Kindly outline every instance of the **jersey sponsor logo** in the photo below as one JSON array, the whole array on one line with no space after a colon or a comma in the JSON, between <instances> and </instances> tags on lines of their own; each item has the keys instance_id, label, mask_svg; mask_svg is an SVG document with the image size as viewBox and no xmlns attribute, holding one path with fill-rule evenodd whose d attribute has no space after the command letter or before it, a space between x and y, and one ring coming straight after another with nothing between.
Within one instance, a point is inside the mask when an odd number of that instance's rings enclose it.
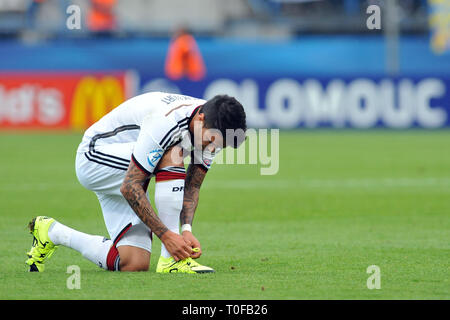
<instances>
[{"instance_id":1,"label":"jersey sponsor logo","mask_svg":"<svg viewBox=\"0 0 450 320\"><path fill-rule=\"evenodd\" d=\"M155 168L156 165L161 158L163 154L163 150L161 149L152 149L147 156L147 160L149 165L153 168Z\"/></svg>"},{"instance_id":2,"label":"jersey sponsor logo","mask_svg":"<svg viewBox=\"0 0 450 320\"><path fill-rule=\"evenodd\" d=\"M211 166L211 160L209 159L203 159L203 161L204 165L208 167Z\"/></svg>"},{"instance_id":3,"label":"jersey sponsor logo","mask_svg":"<svg viewBox=\"0 0 450 320\"><path fill-rule=\"evenodd\" d=\"M183 191L184 187L182 186L180 187L173 187L172 192L174 192Z\"/></svg>"}]
</instances>

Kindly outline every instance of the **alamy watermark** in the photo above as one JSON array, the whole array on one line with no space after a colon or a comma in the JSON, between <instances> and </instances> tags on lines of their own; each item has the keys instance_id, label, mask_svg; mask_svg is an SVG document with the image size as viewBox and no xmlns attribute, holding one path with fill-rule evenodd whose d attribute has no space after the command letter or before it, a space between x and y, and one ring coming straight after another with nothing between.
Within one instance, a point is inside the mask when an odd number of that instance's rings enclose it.
<instances>
[{"instance_id":1,"label":"alamy watermark","mask_svg":"<svg viewBox=\"0 0 450 320\"><path fill-rule=\"evenodd\" d=\"M68 274L72 274L67 278L66 282L66 285L69 290L77 289L81 289L81 274L80 267L77 265L71 265L67 267L67 271L65 272Z\"/></svg>"},{"instance_id":2,"label":"alamy watermark","mask_svg":"<svg viewBox=\"0 0 450 320\"><path fill-rule=\"evenodd\" d=\"M69 5L66 9L66 13L69 15L66 20L66 25L67 29L72 30L80 30L81 28L81 8L77 5Z\"/></svg>"},{"instance_id":3,"label":"alamy watermark","mask_svg":"<svg viewBox=\"0 0 450 320\"><path fill-rule=\"evenodd\" d=\"M367 280L367 288L370 290L377 289L381 289L381 271L379 266L375 265L370 265L366 270L367 274L371 274L370 275Z\"/></svg>"},{"instance_id":4,"label":"alamy watermark","mask_svg":"<svg viewBox=\"0 0 450 320\"><path fill-rule=\"evenodd\" d=\"M171 160L176 163L182 162L184 158L190 155L192 163L197 164L202 164L208 167L212 164L241 165L247 164L252 165L260 165L260 175L274 175L278 173L280 164L279 163L280 148L279 141L279 129L256 129L250 128L245 131L241 129L226 129L225 136L218 130L213 128L205 129L201 121L194 121L194 140L192 143L190 134L185 134L176 145L182 149L182 153L174 152L170 154ZM151 150L147 156L148 163L156 163L162 156L164 152L161 148L156 150ZM229 146L238 144L237 148Z\"/></svg>"},{"instance_id":5,"label":"alamy watermark","mask_svg":"<svg viewBox=\"0 0 450 320\"><path fill-rule=\"evenodd\" d=\"M366 25L369 30L380 30L381 28L381 10L379 6L377 5L371 5L367 7L366 12L366 13L370 15L367 19L366 21Z\"/></svg>"}]
</instances>

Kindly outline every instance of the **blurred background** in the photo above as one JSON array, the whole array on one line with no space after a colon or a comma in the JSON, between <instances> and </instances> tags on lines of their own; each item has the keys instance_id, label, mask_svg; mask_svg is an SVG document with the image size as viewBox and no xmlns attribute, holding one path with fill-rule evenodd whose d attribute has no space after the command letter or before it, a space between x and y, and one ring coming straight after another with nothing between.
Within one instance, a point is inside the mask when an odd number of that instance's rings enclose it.
<instances>
[{"instance_id":1,"label":"blurred background","mask_svg":"<svg viewBox=\"0 0 450 320\"><path fill-rule=\"evenodd\" d=\"M4 262L0 274L0 299L231 299L449 299L450 177L450 0L59 0L0 0L0 233L5 240L0 248ZM265 139L258 130L258 145L247 143L236 151L237 159L244 149L246 164L214 166L204 183L194 225L205 254L200 262L215 267L218 276L206 280L173 278L173 286L188 289L175 296L168 279L141 274L131 277L95 272L91 263L68 249L53 256L44 275L33 279L33 287L25 273L25 254L32 240L24 229L32 216L47 215L86 233L107 235L96 196L78 183L74 168L75 153L84 129L126 99L140 93L160 90L205 98L224 93L237 97L245 107L249 128L281 128ZM77 263L83 271L82 290L67 290L67 266ZM381 267L382 290L368 290L368 265ZM160 242L155 235L153 252L158 254ZM275 175L262 175L266 168ZM152 258L152 271L159 260Z\"/></svg>"},{"instance_id":2,"label":"blurred background","mask_svg":"<svg viewBox=\"0 0 450 320\"><path fill-rule=\"evenodd\" d=\"M162 91L186 94L207 99L220 92L238 97L245 106L250 127L267 127L289 129L305 127L358 128L386 127L391 128L441 128L450 125L450 52L450 0L309 0L126 0L0 0L0 129L50 128L61 129L83 129L127 98L143 92Z\"/></svg>"}]
</instances>

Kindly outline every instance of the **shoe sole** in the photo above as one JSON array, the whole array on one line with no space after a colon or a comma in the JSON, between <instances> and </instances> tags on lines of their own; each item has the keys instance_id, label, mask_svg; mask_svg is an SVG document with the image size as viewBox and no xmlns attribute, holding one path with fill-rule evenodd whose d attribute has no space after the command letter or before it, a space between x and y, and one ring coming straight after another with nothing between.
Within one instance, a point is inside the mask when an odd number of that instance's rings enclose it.
<instances>
[{"instance_id":1,"label":"shoe sole","mask_svg":"<svg viewBox=\"0 0 450 320\"><path fill-rule=\"evenodd\" d=\"M205 273L215 273L215 270L202 270L196 271L198 270L192 270L196 273L202 274Z\"/></svg>"}]
</instances>

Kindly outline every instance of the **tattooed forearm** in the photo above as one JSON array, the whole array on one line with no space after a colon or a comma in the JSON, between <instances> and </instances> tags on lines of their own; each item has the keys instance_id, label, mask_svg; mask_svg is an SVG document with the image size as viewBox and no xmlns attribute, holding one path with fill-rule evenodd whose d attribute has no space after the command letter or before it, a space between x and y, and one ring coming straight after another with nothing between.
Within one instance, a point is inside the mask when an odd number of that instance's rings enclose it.
<instances>
[{"instance_id":1,"label":"tattooed forearm","mask_svg":"<svg viewBox=\"0 0 450 320\"><path fill-rule=\"evenodd\" d=\"M139 218L160 238L161 238L168 229L161 221L156 214L151 206L150 202L143 187L146 183L147 176L131 162L129 168L120 190L122 194Z\"/></svg>"},{"instance_id":2,"label":"tattooed forearm","mask_svg":"<svg viewBox=\"0 0 450 320\"><path fill-rule=\"evenodd\" d=\"M186 175L184 193L183 206L182 210L180 214L180 224L192 224L196 208L197 208L199 197L199 193L201 185L207 172L201 165L190 164L187 170Z\"/></svg>"}]
</instances>

